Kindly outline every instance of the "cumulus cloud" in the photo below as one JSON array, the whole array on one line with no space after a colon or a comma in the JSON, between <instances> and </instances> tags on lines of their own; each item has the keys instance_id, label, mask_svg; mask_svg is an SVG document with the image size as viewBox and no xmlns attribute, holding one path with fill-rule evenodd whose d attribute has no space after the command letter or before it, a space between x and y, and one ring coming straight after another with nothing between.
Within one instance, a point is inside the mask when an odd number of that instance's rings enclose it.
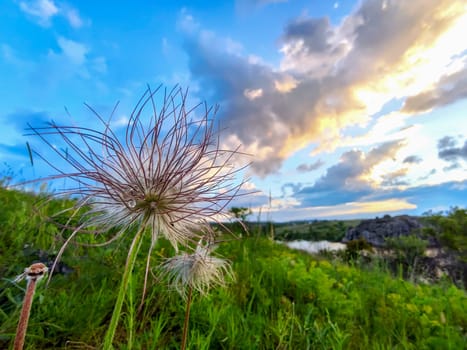
<instances>
[{"instance_id":1,"label":"cumulus cloud","mask_svg":"<svg viewBox=\"0 0 467 350\"><path fill-rule=\"evenodd\" d=\"M467 23L467 12L462 1L439 0L392 1L386 2L367 0L335 27L327 18L298 17L286 24L280 42L283 57L280 65L276 67L245 54L242 48L229 39L221 38L203 29L192 16L185 11L181 27L186 33L185 49L188 54L191 76L198 84L204 96L221 104L220 116L227 129L226 140L241 142L247 152L254 154L255 160L252 169L257 175L264 176L278 171L286 158L295 152L313 143L318 145L314 154L333 150L340 145L345 128L353 125L362 126L368 124L386 103L395 99L413 98L406 103L403 113L423 109L427 106L451 103L465 96L462 84L467 44L457 39ZM420 96L434 89L442 98L421 103ZM440 93L450 87L449 98Z\"/></svg>"},{"instance_id":2,"label":"cumulus cloud","mask_svg":"<svg viewBox=\"0 0 467 350\"><path fill-rule=\"evenodd\" d=\"M332 47L330 43L333 32L328 17L322 18L310 18L298 19L293 21L286 26L283 40L287 42L294 41L299 41L303 45L303 49L311 53L319 53L325 51L329 51Z\"/></svg>"},{"instance_id":3,"label":"cumulus cloud","mask_svg":"<svg viewBox=\"0 0 467 350\"><path fill-rule=\"evenodd\" d=\"M244 92L244 96L250 100L253 100L262 96L263 94L262 89L246 89Z\"/></svg>"},{"instance_id":4,"label":"cumulus cloud","mask_svg":"<svg viewBox=\"0 0 467 350\"><path fill-rule=\"evenodd\" d=\"M412 210L417 208L417 206L406 199L401 199L393 198L395 199L390 199L375 201L366 201L347 203L331 207L321 207L311 211L316 213L318 217L338 217L359 218L390 213L394 215L405 213L407 213L407 210Z\"/></svg>"},{"instance_id":5,"label":"cumulus cloud","mask_svg":"<svg viewBox=\"0 0 467 350\"><path fill-rule=\"evenodd\" d=\"M454 137L450 136L446 136L438 140L438 149L443 150L441 149L446 149L455 147L457 143L456 139Z\"/></svg>"},{"instance_id":6,"label":"cumulus cloud","mask_svg":"<svg viewBox=\"0 0 467 350\"><path fill-rule=\"evenodd\" d=\"M55 98L71 88L74 89L98 89L101 77L107 73L107 61L105 57L94 55L91 48L85 43L79 42L63 36L58 36L56 40L56 47L50 49L44 54L24 58L20 51L9 45L4 44L0 45L0 57L7 65L10 79L17 79L26 83L25 88L22 92L25 96L34 96L34 99L43 100L49 98Z\"/></svg>"},{"instance_id":7,"label":"cumulus cloud","mask_svg":"<svg viewBox=\"0 0 467 350\"><path fill-rule=\"evenodd\" d=\"M461 167L461 165L457 162L452 162L450 165L443 167L443 170L446 172L453 170L460 169Z\"/></svg>"},{"instance_id":8,"label":"cumulus cloud","mask_svg":"<svg viewBox=\"0 0 467 350\"><path fill-rule=\"evenodd\" d=\"M464 65L461 70L458 71L449 75L444 76L430 89L413 96L408 97L404 104L403 111L409 113L418 113L427 112L436 107L443 106L467 97L467 66Z\"/></svg>"},{"instance_id":9,"label":"cumulus cloud","mask_svg":"<svg viewBox=\"0 0 467 350\"><path fill-rule=\"evenodd\" d=\"M367 154L366 159L368 166L372 167L386 159L395 159L397 153L405 143L399 140L395 141L387 142L380 145L374 148Z\"/></svg>"},{"instance_id":10,"label":"cumulus cloud","mask_svg":"<svg viewBox=\"0 0 467 350\"><path fill-rule=\"evenodd\" d=\"M27 2L21 1L19 4L21 10L27 14L37 19L39 24L43 26L47 26L50 25L50 19L57 14L59 11L53 0L38 0L34 1Z\"/></svg>"},{"instance_id":11,"label":"cumulus cloud","mask_svg":"<svg viewBox=\"0 0 467 350\"><path fill-rule=\"evenodd\" d=\"M324 163L322 160L318 160L312 163L306 164L305 163L301 164L297 167L297 171L302 172L310 172L318 169L324 165Z\"/></svg>"},{"instance_id":12,"label":"cumulus cloud","mask_svg":"<svg viewBox=\"0 0 467 350\"><path fill-rule=\"evenodd\" d=\"M298 192L304 186L300 183L294 183L288 182L290 183L286 183L281 186L282 197L285 197L291 194Z\"/></svg>"},{"instance_id":13,"label":"cumulus cloud","mask_svg":"<svg viewBox=\"0 0 467 350\"><path fill-rule=\"evenodd\" d=\"M409 169L407 168L401 168L397 170L383 175L381 185L384 186L403 186L410 185L408 181L403 179L407 174Z\"/></svg>"},{"instance_id":14,"label":"cumulus cloud","mask_svg":"<svg viewBox=\"0 0 467 350\"><path fill-rule=\"evenodd\" d=\"M459 167L457 163L458 160L462 160L467 161L467 140L465 140L463 146L458 146L458 141L455 137L449 136L445 136L438 141L438 157L444 160L455 163L455 166L449 168L449 170L454 169Z\"/></svg>"},{"instance_id":15,"label":"cumulus cloud","mask_svg":"<svg viewBox=\"0 0 467 350\"><path fill-rule=\"evenodd\" d=\"M277 206L264 206L256 208L252 208L255 213L261 210L262 214L276 221L285 221L323 218L363 218L378 215L378 216L390 213L394 215L413 213L422 213L434 208L441 210L448 210L449 206L443 207L439 207L440 199L452 206L457 206L461 207L465 205L465 199L467 195L467 181L461 181L459 182L448 182L443 184L418 186L402 190L398 187L394 187L384 190L380 190L366 196L362 197L357 201L338 202L330 204L326 204L316 201L313 203L310 201L299 202L289 198L287 202L278 200Z\"/></svg>"},{"instance_id":16,"label":"cumulus cloud","mask_svg":"<svg viewBox=\"0 0 467 350\"><path fill-rule=\"evenodd\" d=\"M256 188L250 189L242 188L239 194L231 204L232 207L244 207L254 209L255 214L258 215L261 213L262 209L269 206L271 201L271 197L267 194L261 191L256 190Z\"/></svg>"},{"instance_id":17,"label":"cumulus cloud","mask_svg":"<svg viewBox=\"0 0 467 350\"><path fill-rule=\"evenodd\" d=\"M467 193L467 180L461 181L451 181L440 184L416 186L404 189L401 189L397 187L377 192L370 196L371 200L383 200L391 198L402 198L409 199L419 207L419 209L423 209L422 212L433 208L439 205L439 203L448 203L452 206L465 206L465 200Z\"/></svg>"},{"instance_id":18,"label":"cumulus cloud","mask_svg":"<svg viewBox=\"0 0 467 350\"><path fill-rule=\"evenodd\" d=\"M58 37L58 44L61 49L63 54L74 64L80 65L86 62L86 56L89 50L84 44L62 37Z\"/></svg>"},{"instance_id":19,"label":"cumulus cloud","mask_svg":"<svg viewBox=\"0 0 467 350\"><path fill-rule=\"evenodd\" d=\"M278 100L281 94L276 90L274 82L282 80L283 75L275 72L269 67L259 62L251 62L248 58L237 54L229 43L211 33L203 31L187 37L185 47L189 54L189 66L191 73L198 81L204 97L208 97L218 102L221 106L220 115L223 120L223 125L232 136L232 144L242 143L245 147L245 151L254 155L258 161L253 164L253 168L259 174L263 175L277 170L284 156L280 155L280 150L274 147L275 142L280 142L288 137L288 128L279 117L278 107L285 113L285 108ZM225 47L225 51L213 50L213 47Z\"/></svg>"},{"instance_id":20,"label":"cumulus cloud","mask_svg":"<svg viewBox=\"0 0 467 350\"><path fill-rule=\"evenodd\" d=\"M403 163L413 164L417 164L421 162L422 160L419 156L413 155L409 156L407 156L403 161Z\"/></svg>"},{"instance_id":21,"label":"cumulus cloud","mask_svg":"<svg viewBox=\"0 0 467 350\"><path fill-rule=\"evenodd\" d=\"M420 179L417 180L421 180L423 181L427 179L438 172L437 171L436 169L431 169L428 173L418 178Z\"/></svg>"},{"instance_id":22,"label":"cumulus cloud","mask_svg":"<svg viewBox=\"0 0 467 350\"><path fill-rule=\"evenodd\" d=\"M71 26L75 28L79 28L83 26L84 22L82 18L80 17L79 13L76 9L72 8L64 8L62 11L68 22Z\"/></svg>"},{"instance_id":23,"label":"cumulus cloud","mask_svg":"<svg viewBox=\"0 0 467 350\"><path fill-rule=\"evenodd\" d=\"M281 39L283 44L281 51L284 55L284 59L281 64L281 70L290 71L297 73L305 73L309 77L321 78L333 73L335 64L344 57L350 48L350 41L336 28L332 27L330 21L327 17L321 18L315 18L301 17L292 21L285 27L283 35Z\"/></svg>"},{"instance_id":24,"label":"cumulus cloud","mask_svg":"<svg viewBox=\"0 0 467 350\"><path fill-rule=\"evenodd\" d=\"M75 28L79 28L83 26L84 22L79 13L75 8L65 4L59 5L53 0L31 0L29 1L22 1L18 4L21 10L32 18L36 20L39 25L46 27L50 26L52 18L56 16L61 16L65 18L71 27Z\"/></svg>"},{"instance_id":25,"label":"cumulus cloud","mask_svg":"<svg viewBox=\"0 0 467 350\"><path fill-rule=\"evenodd\" d=\"M326 173L315 182L312 186L304 187L294 195L304 205L323 206L335 205L350 202L354 202L374 192L375 188L375 183L371 176L373 168L387 159L392 159L403 145L400 141L396 141L381 144L365 154L362 150L353 150L343 153L338 163L327 169Z\"/></svg>"}]
</instances>

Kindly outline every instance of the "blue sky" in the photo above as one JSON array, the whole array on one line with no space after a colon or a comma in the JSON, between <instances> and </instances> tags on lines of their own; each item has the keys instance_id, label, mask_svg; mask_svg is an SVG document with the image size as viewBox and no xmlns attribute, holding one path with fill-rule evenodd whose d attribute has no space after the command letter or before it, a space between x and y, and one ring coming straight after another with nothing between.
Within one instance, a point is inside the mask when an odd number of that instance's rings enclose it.
<instances>
[{"instance_id":1,"label":"blue sky","mask_svg":"<svg viewBox=\"0 0 467 350\"><path fill-rule=\"evenodd\" d=\"M46 156L51 155L38 141L23 136L28 123L37 126L51 120L94 126L95 119L83 103L89 104L105 117L120 100L113 127L122 127L147 85L172 87L176 84L189 88L191 103L202 101L220 106L217 118L225 130L221 140L223 146L234 147L239 144L253 157L245 189L258 191L233 204L250 207L264 219L279 221L322 218L370 217L386 214L420 214L428 210L445 210L454 205L466 207L467 201L467 40L467 6L464 1L441 0L333 1L264 0L212 1L111 1L7 0L1 2L0 43L0 155L3 174L12 173L18 181L54 174L38 160L31 167L26 142Z\"/></svg>"}]
</instances>

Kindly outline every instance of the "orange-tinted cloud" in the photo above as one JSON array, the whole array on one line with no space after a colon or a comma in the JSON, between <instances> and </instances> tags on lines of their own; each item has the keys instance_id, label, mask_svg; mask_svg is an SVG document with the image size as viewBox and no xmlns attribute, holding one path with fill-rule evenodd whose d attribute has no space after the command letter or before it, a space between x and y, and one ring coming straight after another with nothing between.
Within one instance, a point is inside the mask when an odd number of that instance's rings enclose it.
<instances>
[{"instance_id":1,"label":"orange-tinted cloud","mask_svg":"<svg viewBox=\"0 0 467 350\"><path fill-rule=\"evenodd\" d=\"M397 0L385 2L366 0L337 26L322 18L300 17L285 25L281 39L283 59L280 67L272 67L259 60L252 60L236 51L221 48L212 44L216 36L211 33L211 40L205 40L202 29L193 30L188 34L185 47L189 55L189 64L192 76L199 81L200 91L213 93L208 98L218 101L222 106L220 114L230 136L242 143L247 151L254 152L255 159L252 169L258 175L264 176L279 170L282 162L296 151L317 142L316 153L333 150L341 144L343 129L353 125L366 125L385 104L394 99L408 99L402 115L449 103L465 97L463 80L465 75L467 42L459 40L459 33L466 29L467 9L464 1L438 0Z\"/></svg>"}]
</instances>

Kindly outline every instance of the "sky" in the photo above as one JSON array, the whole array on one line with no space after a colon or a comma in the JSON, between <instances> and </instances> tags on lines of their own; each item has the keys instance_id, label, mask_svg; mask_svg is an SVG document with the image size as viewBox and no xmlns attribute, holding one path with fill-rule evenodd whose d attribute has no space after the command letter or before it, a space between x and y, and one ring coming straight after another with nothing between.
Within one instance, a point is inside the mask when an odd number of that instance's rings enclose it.
<instances>
[{"instance_id":1,"label":"sky","mask_svg":"<svg viewBox=\"0 0 467 350\"><path fill-rule=\"evenodd\" d=\"M97 122L84 103L91 106L103 115L109 115L118 101L119 106L114 116L113 128L123 128L132 109L148 86L182 87L189 89L190 102L220 106L216 117L223 130L221 147L235 148L239 145L252 158L243 190L254 193L237 198L231 205L252 208L253 219L277 221L359 218L401 214L420 215L430 210L436 212L467 204L467 18L467 3L462 0L309 1L288 0L186 1L105 1L5 0L0 3L0 174L24 180L52 175L54 171L38 161L31 163L26 143L46 156L54 157L40 143L25 136L28 123L37 126L52 120L92 127Z\"/></svg>"}]
</instances>

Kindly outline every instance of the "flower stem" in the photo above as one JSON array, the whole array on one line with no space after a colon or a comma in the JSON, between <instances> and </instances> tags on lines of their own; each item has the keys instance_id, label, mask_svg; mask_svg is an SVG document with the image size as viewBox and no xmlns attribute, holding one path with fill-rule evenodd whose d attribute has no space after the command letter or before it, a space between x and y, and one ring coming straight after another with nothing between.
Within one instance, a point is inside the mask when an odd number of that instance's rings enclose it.
<instances>
[{"instance_id":1,"label":"flower stem","mask_svg":"<svg viewBox=\"0 0 467 350\"><path fill-rule=\"evenodd\" d=\"M31 278L28 282L26 292L24 299L20 317L18 324L16 335L14 343L14 350L22 350L24 345L25 337L29 319L36 284L37 280L35 278Z\"/></svg>"},{"instance_id":2,"label":"flower stem","mask_svg":"<svg viewBox=\"0 0 467 350\"><path fill-rule=\"evenodd\" d=\"M192 301L192 286L190 286L188 290L188 294L186 307L183 332L181 350L185 350L186 348L189 321L191 305Z\"/></svg>"},{"instance_id":3,"label":"flower stem","mask_svg":"<svg viewBox=\"0 0 467 350\"><path fill-rule=\"evenodd\" d=\"M104 341L103 349L108 350L113 349L112 344L115 334L118 323L120 317L124 299L135 263L145 229L145 225L141 225L141 226L137 233L134 237L131 245L129 250L124 272L122 278L117 298L112 315L109 327L106 333Z\"/></svg>"}]
</instances>

